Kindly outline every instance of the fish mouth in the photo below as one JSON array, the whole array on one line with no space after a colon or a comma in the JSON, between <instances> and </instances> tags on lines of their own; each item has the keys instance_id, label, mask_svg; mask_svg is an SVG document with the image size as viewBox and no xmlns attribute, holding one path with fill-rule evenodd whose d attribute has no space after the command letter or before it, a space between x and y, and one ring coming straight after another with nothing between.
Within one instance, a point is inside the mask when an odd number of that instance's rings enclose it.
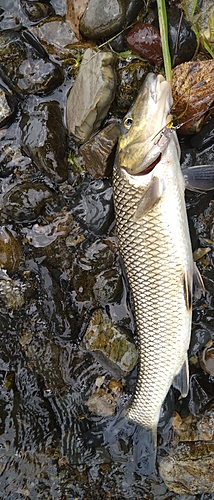
<instances>
[{"instance_id":1,"label":"fish mouth","mask_svg":"<svg viewBox=\"0 0 214 500\"><path fill-rule=\"evenodd\" d=\"M165 133L166 127L172 104L171 85L166 81L162 75L156 75L151 73L147 75L142 88L133 107L132 114L132 118L133 122L130 130L122 135L119 142L119 149L118 151L119 163L129 174L136 175L149 173L160 160L161 154L165 149L170 139L170 133ZM126 118L129 117L129 113L127 113Z\"/></svg>"},{"instance_id":2,"label":"fish mouth","mask_svg":"<svg viewBox=\"0 0 214 500\"><path fill-rule=\"evenodd\" d=\"M161 159L161 154L159 154L159 155L150 165L145 168L141 169L143 170L133 174L134 175L146 175L150 173L160 161Z\"/></svg>"}]
</instances>

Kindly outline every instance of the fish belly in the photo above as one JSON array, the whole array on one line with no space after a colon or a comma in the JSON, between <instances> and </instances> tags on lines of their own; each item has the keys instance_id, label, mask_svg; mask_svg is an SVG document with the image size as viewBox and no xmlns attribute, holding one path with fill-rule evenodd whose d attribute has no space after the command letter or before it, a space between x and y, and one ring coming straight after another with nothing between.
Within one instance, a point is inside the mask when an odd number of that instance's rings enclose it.
<instances>
[{"instance_id":1,"label":"fish belly","mask_svg":"<svg viewBox=\"0 0 214 500\"><path fill-rule=\"evenodd\" d=\"M121 182L119 171L115 166L113 178L116 219L119 242L119 247L134 300L134 310L137 330L139 349L139 360L138 377L134 396L127 409L127 418L136 422L147 428L154 428L158 422L160 409L174 378L180 371L185 360L190 338L191 326L191 308L187 307L184 284L186 275L192 276L193 268L192 254L185 205L184 196L175 185L170 186L169 195L164 196L164 201L161 201L139 220L135 220L136 209L142 197L141 191L128 183Z\"/></svg>"}]
</instances>

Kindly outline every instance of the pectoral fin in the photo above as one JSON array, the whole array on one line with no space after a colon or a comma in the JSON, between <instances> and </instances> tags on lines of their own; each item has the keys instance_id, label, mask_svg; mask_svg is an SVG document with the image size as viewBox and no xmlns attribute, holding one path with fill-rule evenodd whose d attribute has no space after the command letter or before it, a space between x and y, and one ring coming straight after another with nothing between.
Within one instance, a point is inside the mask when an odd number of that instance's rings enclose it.
<instances>
[{"instance_id":1,"label":"pectoral fin","mask_svg":"<svg viewBox=\"0 0 214 500\"><path fill-rule=\"evenodd\" d=\"M156 205L163 195L163 194L165 190L165 183L164 179L161 179L157 177L153 177L151 181L145 191L138 205L135 215L135 220L139 220L141 218L150 210Z\"/></svg>"},{"instance_id":2,"label":"pectoral fin","mask_svg":"<svg viewBox=\"0 0 214 500\"><path fill-rule=\"evenodd\" d=\"M187 355L184 363L180 371L175 377L173 381L173 386L181 392L182 397L186 397L189 391L189 368Z\"/></svg>"},{"instance_id":3,"label":"pectoral fin","mask_svg":"<svg viewBox=\"0 0 214 500\"><path fill-rule=\"evenodd\" d=\"M214 165L200 165L198 166L190 167L183 170L182 171L185 181L186 188L193 191L206 191L214 189Z\"/></svg>"}]
</instances>

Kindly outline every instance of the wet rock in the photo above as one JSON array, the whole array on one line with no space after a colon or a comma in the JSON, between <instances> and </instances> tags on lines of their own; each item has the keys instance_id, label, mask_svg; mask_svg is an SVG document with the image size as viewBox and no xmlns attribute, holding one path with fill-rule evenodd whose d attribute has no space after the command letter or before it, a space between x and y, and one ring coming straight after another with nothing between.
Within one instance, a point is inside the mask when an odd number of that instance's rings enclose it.
<instances>
[{"instance_id":1,"label":"wet rock","mask_svg":"<svg viewBox=\"0 0 214 500\"><path fill-rule=\"evenodd\" d=\"M53 201L53 195L52 191L43 184L39 183L21 183L23 184L18 184L13 187L4 195L3 200L3 212L14 221L21 223L32 221L35 221L38 217L46 204Z\"/></svg>"},{"instance_id":2,"label":"wet rock","mask_svg":"<svg viewBox=\"0 0 214 500\"><path fill-rule=\"evenodd\" d=\"M119 116L124 117L124 116L132 104L134 100L137 96L142 85L144 79L150 70L149 67L149 63L137 60L135 61L126 60L128 61L120 60L116 63L117 81L116 95L114 100L113 107Z\"/></svg>"},{"instance_id":3,"label":"wet rock","mask_svg":"<svg viewBox=\"0 0 214 500\"><path fill-rule=\"evenodd\" d=\"M28 17L31 22L37 22L43 19L44 19L50 15L53 14L53 10L52 6L48 3L40 1L24 0L20 0L21 5L25 13Z\"/></svg>"},{"instance_id":4,"label":"wet rock","mask_svg":"<svg viewBox=\"0 0 214 500\"><path fill-rule=\"evenodd\" d=\"M181 416L175 411L172 424L177 436L179 437L179 441L212 441L214 438L214 426L213 428L214 420L214 413L213 408L204 412L204 414L195 416L196 415L189 415L182 420Z\"/></svg>"},{"instance_id":5,"label":"wet rock","mask_svg":"<svg viewBox=\"0 0 214 500\"><path fill-rule=\"evenodd\" d=\"M127 45L130 47L133 52L143 57L157 66L161 66L163 62L161 40L159 31L153 25L146 23L138 22L129 30L126 36Z\"/></svg>"},{"instance_id":6,"label":"wet rock","mask_svg":"<svg viewBox=\"0 0 214 500\"><path fill-rule=\"evenodd\" d=\"M65 22L63 18L58 17L54 17L47 20L41 24L36 26L31 26L29 30L32 34L36 36L40 42L44 47L47 50L48 54L53 54L55 59L65 59L71 57L72 46L77 40L75 34L69 26L69 24Z\"/></svg>"},{"instance_id":7,"label":"wet rock","mask_svg":"<svg viewBox=\"0 0 214 500\"><path fill-rule=\"evenodd\" d=\"M83 348L90 351L101 363L106 368L117 377L121 377L128 374L136 366L138 358L138 353L133 341L129 340L126 333L123 331L114 323L100 310L96 310L93 315L82 342Z\"/></svg>"},{"instance_id":8,"label":"wet rock","mask_svg":"<svg viewBox=\"0 0 214 500\"><path fill-rule=\"evenodd\" d=\"M0 270L0 301L6 308L13 309L19 309L24 306L25 302L25 286L18 280L11 279L8 275L4 270Z\"/></svg>"},{"instance_id":9,"label":"wet rock","mask_svg":"<svg viewBox=\"0 0 214 500\"><path fill-rule=\"evenodd\" d=\"M36 248L44 248L54 242L60 237L67 237L70 233L72 229L73 218L70 213L65 213L53 218L53 222L50 222L45 225L39 224L37 223L32 226L32 228L23 228L22 233L25 234L25 238L30 244Z\"/></svg>"},{"instance_id":10,"label":"wet rock","mask_svg":"<svg viewBox=\"0 0 214 500\"><path fill-rule=\"evenodd\" d=\"M69 133L72 134L77 141L84 142L99 128L109 109L110 105L114 98L116 82L113 66L114 62L114 57L112 53L108 52L96 52L91 49L87 49L84 54L78 75L68 97L67 106L67 120Z\"/></svg>"},{"instance_id":11,"label":"wet rock","mask_svg":"<svg viewBox=\"0 0 214 500\"><path fill-rule=\"evenodd\" d=\"M53 90L62 83L64 77L61 68L57 64L53 64L50 60L41 58L36 50L26 42L22 36L21 32L13 30L5 30L0 33L0 48L1 66L0 75L7 85L21 96L31 93L40 94L48 93Z\"/></svg>"},{"instance_id":12,"label":"wet rock","mask_svg":"<svg viewBox=\"0 0 214 500\"><path fill-rule=\"evenodd\" d=\"M84 13L80 21L80 32L85 36L92 39L98 39L104 37L109 37L113 35L119 31L122 27L125 20L125 6L123 0L113 0L110 2L107 0L89 0L88 4Z\"/></svg>"},{"instance_id":13,"label":"wet rock","mask_svg":"<svg viewBox=\"0 0 214 500\"><path fill-rule=\"evenodd\" d=\"M118 123L111 123L106 127L104 128L80 147L79 149L79 153L83 158L86 170L92 177L97 178L101 178L107 176L111 174L114 161L114 146L115 146L120 133L120 128Z\"/></svg>"},{"instance_id":14,"label":"wet rock","mask_svg":"<svg viewBox=\"0 0 214 500\"><path fill-rule=\"evenodd\" d=\"M93 287L93 294L97 303L102 304L106 304L114 301L118 302L121 298L122 292L122 281L121 276L119 272L119 268L115 266L113 269L104 271L97 275L95 283Z\"/></svg>"},{"instance_id":15,"label":"wet rock","mask_svg":"<svg viewBox=\"0 0 214 500\"><path fill-rule=\"evenodd\" d=\"M113 202L113 193L111 183L109 179L104 179L102 180L94 180L90 182L83 183L80 187L76 189L71 202L71 209L72 213L79 223L82 224L85 229L95 235L100 236L105 235L114 219Z\"/></svg>"},{"instance_id":16,"label":"wet rock","mask_svg":"<svg viewBox=\"0 0 214 500\"><path fill-rule=\"evenodd\" d=\"M10 230L3 226L1 226L0 229L0 268L4 269L10 273L18 270L20 262L22 255L22 249L21 244L18 238L14 236Z\"/></svg>"},{"instance_id":17,"label":"wet rock","mask_svg":"<svg viewBox=\"0 0 214 500\"><path fill-rule=\"evenodd\" d=\"M53 182L60 183L67 179L67 164L66 160L67 150L67 144L66 131L62 119L62 114L58 102L54 101L49 102L42 102L36 105L32 104L24 113L20 123L21 135L21 145L24 152L31 158L38 169L46 173Z\"/></svg>"},{"instance_id":18,"label":"wet rock","mask_svg":"<svg viewBox=\"0 0 214 500\"><path fill-rule=\"evenodd\" d=\"M206 372L212 376L214 376L214 345L212 341L199 353L199 362L202 369Z\"/></svg>"},{"instance_id":19,"label":"wet rock","mask_svg":"<svg viewBox=\"0 0 214 500\"><path fill-rule=\"evenodd\" d=\"M168 25L169 46L171 55L172 67L174 67L184 62L191 60L196 50L197 46L197 41L196 36L194 32L191 28L191 24L185 19L184 14L182 10L173 5L173 6L168 7L167 11Z\"/></svg>"},{"instance_id":20,"label":"wet rock","mask_svg":"<svg viewBox=\"0 0 214 500\"><path fill-rule=\"evenodd\" d=\"M10 174L18 172L25 172L30 169L31 160L25 156L22 155L20 147L16 145L13 140L1 140L0 149L0 177L3 178L8 177Z\"/></svg>"},{"instance_id":21,"label":"wet rock","mask_svg":"<svg viewBox=\"0 0 214 500\"><path fill-rule=\"evenodd\" d=\"M7 90L0 86L0 127L2 127L6 125L13 117L15 113L16 109L16 101L12 94L7 91Z\"/></svg>"},{"instance_id":22,"label":"wet rock","mask_svg":"<svg viewBox=\"0 0 214 500\"><path fill-rule=\"evenodd\" d=\"M202 442L190 443L186 442L184 443L180 443L176 449L176 453L163 458L160 463L159 472L169 490L179 494L200 494L214 492L214 476L213 472L214 450L214 443L210 442Z\"/></svg>"}]
</instances>

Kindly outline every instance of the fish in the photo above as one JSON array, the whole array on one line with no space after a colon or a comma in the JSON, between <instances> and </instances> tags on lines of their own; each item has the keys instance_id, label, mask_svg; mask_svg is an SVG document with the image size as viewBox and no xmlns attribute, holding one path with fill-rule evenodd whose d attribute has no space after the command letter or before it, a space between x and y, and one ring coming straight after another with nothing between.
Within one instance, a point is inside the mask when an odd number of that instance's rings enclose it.
<instances>
[{"instance_id":1,"label":"fish","mask_svg":"<svg viewBox=\"0 0 214 500\"><path fill-rule=\"evenodd\" d=\"M156 433L161 407L172 383L184 397L188 394L189 386L188 361L187 354L191 333L192 315L193 281L203 286L199 272L194 264L185 203L185 182L180 165L180 149L176 131L171 125L172 118L170 112L173 102L170 83L160 74L149 73L146 78L136 100L124 118L118 143L113 171L113 187L116 223L120 253L133 297L135 318L139 349L139 364L135 392L125 411L126 418Z\"/></svg>"}]
</instances>

